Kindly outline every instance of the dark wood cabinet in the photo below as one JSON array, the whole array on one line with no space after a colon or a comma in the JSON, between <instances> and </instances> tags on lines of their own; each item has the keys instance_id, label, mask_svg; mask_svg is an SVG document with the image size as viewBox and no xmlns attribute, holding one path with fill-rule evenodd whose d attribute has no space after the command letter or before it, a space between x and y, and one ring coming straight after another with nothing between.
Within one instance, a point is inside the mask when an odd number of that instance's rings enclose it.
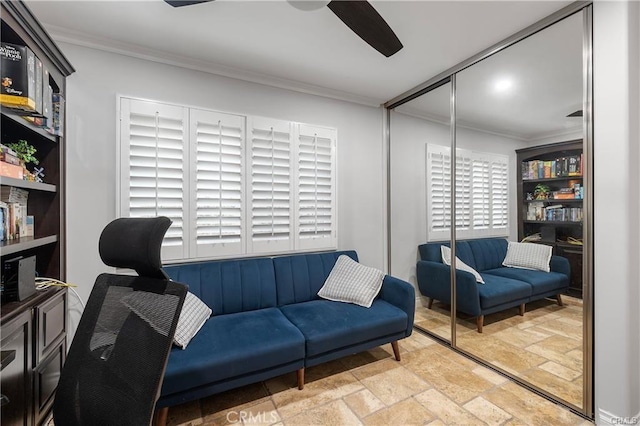
<instances>
[{"instance_id":1,"label":"dark wood cabinet","mask_svg":"<svg viewBox=\"0 0 640 426\"><path fill-rule=\"evenodd\" d=\"M1 350L3 357L0 388L3 396L1 415L3 425L41 425L51 410L54 394L66 355L67 311L67 289L57 287L39 291L34 295L22 302L13 302L2 305L1 320L2 333Z\"/></svg>"},{"instance_id":2,"label":"dark wood cabinet","mask_svg":"<svg viewBox=\"0 0 640 426\"><path fill-rule=\"evenodd\" d=\"M554 254L568 258L571 268L570 287L569 294L578 297L582 297L583 249L581 243L583 235L583 177L582 173L583 147L583 140L569 141L526 148L517 150L517 193L518 207L517 211L518 237L520 241L525 240L554 246Z\"/></svg>"}]
</instances>

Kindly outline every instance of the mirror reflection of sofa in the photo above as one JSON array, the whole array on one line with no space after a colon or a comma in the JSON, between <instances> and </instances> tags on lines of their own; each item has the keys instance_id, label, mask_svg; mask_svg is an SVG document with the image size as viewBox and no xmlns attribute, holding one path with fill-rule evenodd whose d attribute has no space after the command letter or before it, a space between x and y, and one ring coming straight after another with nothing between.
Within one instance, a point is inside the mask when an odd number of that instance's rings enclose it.
<instances>
[{"instance_id":1,"label":"mirror reflection of sofa","mask_svg":"<svg viewBox=\"0 0 640 426\"><path fill-rule=\"evenodd\" d=\"M510 243L501 237L456 241L456 257L479 273L484 283L478 283L473 273L461 270L459 264L456 270L457 294L457 310L476 318L478 332L482 333L485 315L498 312L518 306L520 315L524 315L526 303L554 296L562 307L561 294L567 291L569 286L570 268L568 259L558 256L551 256L548 263L549 271L502 266ZM442 261L441 246L449 247L450 242L434 242L420 245L419 250L421 259L417 264L417 279L420 293L428 298L428 308L432 307L435 300L451 305L451 284L450 267Z\"/></svg>"}]
</instances>

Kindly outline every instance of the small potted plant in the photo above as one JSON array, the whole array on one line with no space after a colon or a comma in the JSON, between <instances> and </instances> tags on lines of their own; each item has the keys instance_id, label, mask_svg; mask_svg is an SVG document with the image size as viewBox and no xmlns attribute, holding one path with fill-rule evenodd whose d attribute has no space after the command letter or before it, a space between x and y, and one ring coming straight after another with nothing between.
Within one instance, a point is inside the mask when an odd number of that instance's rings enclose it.
<instances>
[{"instance_id":1,"label":"small potted plant","mask_svg":"<svg viewBox=\"0 0 640 426\"><path fill-rule=\"evenodd\" d=\"M8 147L15 152L18 159L21 163L25 173L25 180L34 180L33 174L26 168L27 164L39 165L39 161L34 155L37 151L35 147L30 144L25 140L19 140L15 143L8 144Z\"/></svg>"},{"instance_id":2,"label":"small potted plant","mask_svg":"<svg viewBox=\"0 0 640 426\"><path fill-rule=\"evenodd\" d=\"M550 189L548 185L542 184L538 184L534 189L534 198L537 200L544 200L548 199L550 191Z\"/></svg>"}]
</instances>

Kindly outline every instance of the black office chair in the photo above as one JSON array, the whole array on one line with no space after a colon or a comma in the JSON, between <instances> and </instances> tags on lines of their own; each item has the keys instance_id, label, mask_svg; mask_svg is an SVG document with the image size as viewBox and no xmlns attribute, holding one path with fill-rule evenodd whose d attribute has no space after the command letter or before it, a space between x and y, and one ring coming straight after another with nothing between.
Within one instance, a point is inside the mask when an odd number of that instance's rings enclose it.
<instances>
[{"instance_id":1,"label":"black office chair","mask_svg":"<svg viewBox=\"0 0 640 426\"><path fill-rule=\"evenodd\" d=\"M109 223L102 232L99 243L99 252L104 263L110 266L134 269L139 276L104 274L98 276L78 326L59 381L53 408L55 426L96 425L150 425L158 398L172 341L187 290L185 285L170 281L161 267L160 250L163 237L171 222L167 217L155 218L122 218Z\"/></svg>"}]
</instances>

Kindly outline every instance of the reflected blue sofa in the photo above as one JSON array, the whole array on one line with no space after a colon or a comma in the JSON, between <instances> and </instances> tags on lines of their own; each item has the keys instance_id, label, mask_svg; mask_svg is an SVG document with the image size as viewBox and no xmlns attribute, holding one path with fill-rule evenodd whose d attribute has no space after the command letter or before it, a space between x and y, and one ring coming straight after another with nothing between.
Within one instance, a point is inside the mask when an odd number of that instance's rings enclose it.
<instances>
[{"instance_id":1,"label":"reflected blue sofa","mask_svg":"<svg viewBox=\"0 0 640 426\"><path fill-rule=\"evenodd\" d=\"M400 358L397 341L411 335L415 308L415 294L413 285L390 276L385 276L380 293L370 308L320 299L317 295L341 253L357 261L355 250L329 253L301 254L279 257L216 261L168 266L163 269L173 280L187 284L190 290L212 309L213 314L184 350L174 347L171 351L157 408L168 407L287 373L297 371L298 387L303 389L305 368L392 342L396 360Z\"/></svg>"},{"instance_id":2,"label":"reflected blue sofa","mask_svg":"<svg viewBox=\"0 0 640 426\"><path fill-rule=\"evenodd\" d=\"M485 315L518 306L520 315L524 315L525 303L549 297L556 297L558 304L562 306L561 294L569 289L570 266L568 260L559 256L552 256L550 263L550 272L501 266L507 251L508 241L500 237L456 241L456 257L479 272L485 282L484 284L477 283L475 277L469 272L456 270L456 290L457 310L476 318L478 333L482 332ZM435 242L419 245L420 259L417 264L417 280L419 289L422 295L428 297L428 308L432 307L433 299L447 304L451 304L450 267L442 263L440 245L450 246L449 242Z\"/></svg>"}]
</instances>

